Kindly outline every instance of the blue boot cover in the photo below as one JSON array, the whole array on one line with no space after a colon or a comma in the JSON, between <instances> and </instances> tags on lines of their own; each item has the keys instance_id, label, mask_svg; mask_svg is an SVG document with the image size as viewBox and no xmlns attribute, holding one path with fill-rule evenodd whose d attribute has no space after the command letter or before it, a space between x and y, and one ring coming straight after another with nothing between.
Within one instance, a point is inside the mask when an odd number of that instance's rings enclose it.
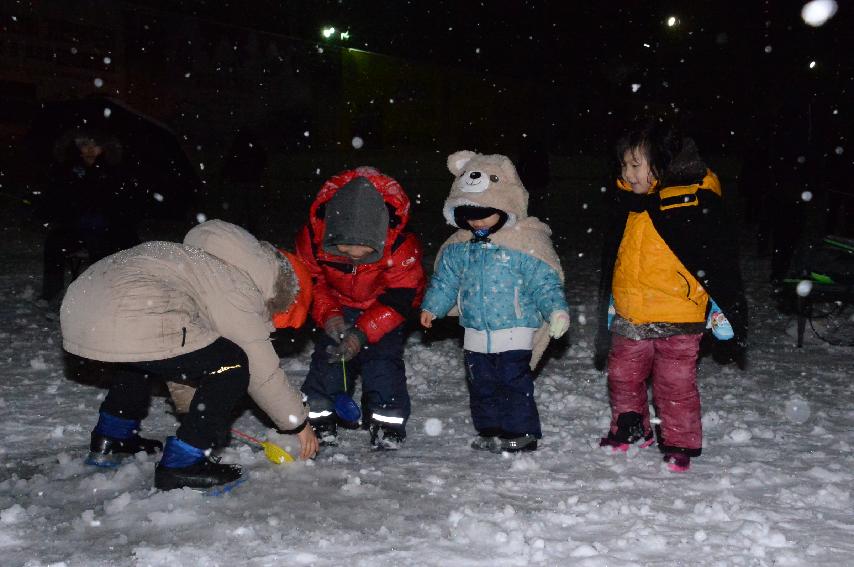
<instances>
[{"instance_id":1,"label":"blue boot cover","mask_svg":"<svg viewBox=\"0 0 854 567\"><path fill-rule=\"evenodd\" d=\"M167 437L162 457L159 465L166 468L185 468L201 461L205 458L205 451L188 444L174 436Z\"/></svg>"},{"instance_id":2,"label":"blue boot cover","mask_svg":"<svg viewBox=\"0 0 854 567\"><path fill-rule=\"evenodd\" d=\"M140 426L140 420L133 420L117 417L104 412L99 412L99 419L94 431L99 434L109 438L122 440L130 438L138 434Z\"/></svg>"}]
</instances>

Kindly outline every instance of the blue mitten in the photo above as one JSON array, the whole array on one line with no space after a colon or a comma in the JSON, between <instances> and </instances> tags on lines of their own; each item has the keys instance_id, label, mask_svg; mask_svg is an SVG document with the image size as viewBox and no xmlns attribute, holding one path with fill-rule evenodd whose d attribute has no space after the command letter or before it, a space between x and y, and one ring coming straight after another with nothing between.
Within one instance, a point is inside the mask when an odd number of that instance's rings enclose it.
<instances>
[{"instance_id":1,"label":"blue mitten","mask_svg":"<svg viewBox=\"0 0 854 567\"><path fill-rule=\"evenodd\" d=\"M613 295L611 295L609 302L607 320L607 327L609 331L613 321L616 315L615 304Z\"/></svg>"},{"instance_id":2,"label":"blue mitten","mask_svg":"<svg viewBox=\"0 0 854 567\"><path fill-rule=\"evenodd\" d=\"M719 340L725 341L734 338L734 333L733 328L718 305L710 297L710 309L706 328L710 328L714 337Z\"/></svg>"}]
</instances>

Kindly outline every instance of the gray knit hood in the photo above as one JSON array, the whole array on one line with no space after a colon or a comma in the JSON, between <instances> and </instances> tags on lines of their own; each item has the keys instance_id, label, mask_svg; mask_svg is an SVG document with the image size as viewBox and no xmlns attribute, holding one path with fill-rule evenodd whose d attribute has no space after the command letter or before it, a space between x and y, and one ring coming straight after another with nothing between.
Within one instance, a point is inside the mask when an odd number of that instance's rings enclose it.
<instances>
[{"instance_id":1,"label":"gray knit hood","mask_svg":"<svg viewBox=\"0 0 854 567\"><path fill-rule=\"evenodd\" d=\"M371 182L365 177L357 176L341 187L325 205L325 229L322 242L323 249L330 254L341 255L336 246L340 244L370 246L375 252L353 262L357 264L369 264L377 261L383 256L389 225L389 212L383 198Z\"/></svg>"}]
</instances>

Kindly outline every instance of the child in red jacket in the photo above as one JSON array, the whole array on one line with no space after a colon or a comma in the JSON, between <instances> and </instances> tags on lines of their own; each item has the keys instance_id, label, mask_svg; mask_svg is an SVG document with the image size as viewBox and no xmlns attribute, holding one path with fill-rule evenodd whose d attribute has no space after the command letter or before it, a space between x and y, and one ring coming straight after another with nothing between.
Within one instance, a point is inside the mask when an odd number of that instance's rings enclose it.
<instances>
[{"instance_id":1,"label":"child in red jacket","mask_svg":"<svg viewBox=\"0 0 854 567\"><path fill-rule=\"evenodd\" d=\"M410 411L403 356L405 320L420 304L426 283L422 265L422 247L417 238L404 230L409 215L410 201L398 182L371 167L360 167L339 174L326 181L311 206L309 220L297 236L297 253L309 267L315 281L312 317L323 330L317 338L308 374L302 388L311 409L309 419L323 445L337 445L337 424L343 419L335 413L335 398L342 393L352 394L354 376L362 374L362 420L369 426L372 446L377 449L397 449L406 437L405 427Z\"/></svg>"}]
</instances>

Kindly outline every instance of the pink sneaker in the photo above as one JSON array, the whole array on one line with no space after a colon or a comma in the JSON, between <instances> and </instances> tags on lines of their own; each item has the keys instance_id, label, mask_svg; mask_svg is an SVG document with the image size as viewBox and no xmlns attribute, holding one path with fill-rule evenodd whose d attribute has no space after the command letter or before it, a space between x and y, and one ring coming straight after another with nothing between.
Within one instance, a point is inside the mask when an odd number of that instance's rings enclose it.
<instances>
[{"instance_id":1,"label":"pink sneaker","mask_svg":"<svg viewBox=\"0 0 854 567\"><path fill-rule=\"evenodd\" d=\"M673 472L687 472L690 467L690 457L684 453L666 453L663 458L664 462L666 463L669 470Z\"/></svg>"}]
</instances>

